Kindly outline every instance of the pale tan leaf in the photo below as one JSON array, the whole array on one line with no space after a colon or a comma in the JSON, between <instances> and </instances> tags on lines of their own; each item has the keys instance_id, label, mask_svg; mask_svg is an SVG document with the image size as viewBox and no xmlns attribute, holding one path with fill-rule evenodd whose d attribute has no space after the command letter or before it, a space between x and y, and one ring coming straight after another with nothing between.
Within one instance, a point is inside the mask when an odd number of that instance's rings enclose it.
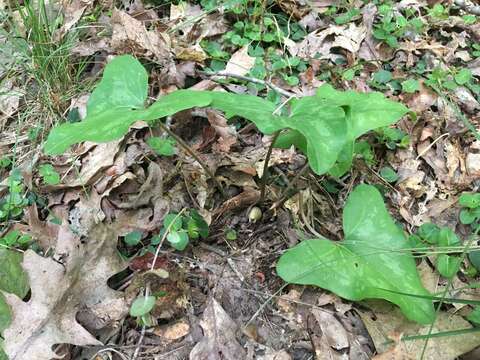
<instances>
[{"instance_id":1,"label":"pale tan leaf","mask_svg":"<svg viewBox=\"0 0 480 360\"><path fill-rule=\"evenodd\" d=\"M234 53L229 61L226 66L225 71L227 73L238 75L242 76L247 74L254 65L255 63L255 58L248 55L248 46L245 46Z\"/></svg>"},{"instance_id":2,"label":"pale tan leaf","mask_svg":"<svg viewBox=\"0 0 480 360\"><path fill-rule=\"evenodd\" d=\"M204 336L202 340L194 346L188 359L193 360L203 359L208 360L236 360L245 358L245 351L239 343L236 338L237 325L235 323L215 299L211 297L203 314L200 324L204 332Z\"/></svg>"},{"instance_id":3,"label":"pale tan leaf","mask_svg":"<svg viewBox=\"0 0 480 360\"><path fill-rule=\"evenodd\" d=\"M90 232L88 239L82 242L65 228L60 229L58 236L57 249L65 258L64 265L50 258L45 258L30 250L25 253L22 265L28 275L32 294L29 302L24 302L14 295L7 294L6 299L12 310L13 321L4 333L5 338L4 349L10 360L47 360L58 357L52 350L53 345L63 343L78 345L101 345L85 328L100 329L123 317L128 310L122 294L108 287L107 280L113 275L125 268L116 250L117 236L111 229L103 225L99 225Z\"/></svg>"},{"instance_id":4,"label":"pale tan leaf","mask_svg":"<svg viewBox=\"0 0 480 360\"><path fill-rule=\"evenodd\" d=\"M149 57L154 57L158 62L163 64L171 62L170 43L170 39L167 34L154 31L148 31L142 23L121 10L113 10L111 24L112 22L113 32L111 42L111 46L117 51L123 53L134 53L140 56Z\"/></svg>"}]
</instances>

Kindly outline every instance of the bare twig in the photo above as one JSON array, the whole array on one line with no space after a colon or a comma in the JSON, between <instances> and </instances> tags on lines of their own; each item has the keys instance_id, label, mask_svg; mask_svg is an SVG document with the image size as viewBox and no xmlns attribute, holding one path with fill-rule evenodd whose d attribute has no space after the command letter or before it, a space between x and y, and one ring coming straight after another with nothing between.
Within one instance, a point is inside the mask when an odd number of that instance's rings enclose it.
<instances>
[{"instance_id":1,"label":"bare twig","mask_svg":"<svg viewBox=\"0 0 480 360\"><path fill-rule=\"evenodd\" d=\"M134 353L132 357L132 360L136 360L140 351L141 346L145 335L145 332L146 328L145 323L142 327L139 341L138 342L137 346Z\"/></svg>"},{"instance_id":2,"label":"bare twig","mask_svg":"<svg viewBox=\"0 0 480 360\"><path fill-rule=\"evenodd\" d=\"M455 4L463 10L474 15L479 16L480 16L480 5L476 5L467 0L455 0Z\"/></svg>"},{"instance_id":3,"label":"bare twig","mask_svg":"<svg viewBox=\"0 0 480 360\"><path fill-rule=\"evenodd\" d=\"M158 125L173 138L174 138L177 143L189 154L196 160L215 184L218 189L224 198L227 197L222 186L208 166L199 156L193 149L171 130L164 124L159 120Z\"/></svg>"},{"instance_id":4,"label":"bare twig","mask_svg":"<svg viewBox=\"0 0 480 360\"><path fill-rule=\"evenodd\" d=\"M288 194L293 187L296 183L309 167L309 166L307 162L298 172L282 193L278 198L278 200L271 206L269 210L273 210L279 207L286 201Z\"/></svg>"},{"instance_id":5,"label":"bare twig","mask_svg":"<svg viewBox=\"0 0 480 360\"><path fill-rule=\"evenodd\" d=\"M267 181L268 179L268 170L270 158L273 150L274 145L277 139L280 134L280 130L276 132L275 132L272 138L272 140L267 152L264 164L263 171L261 179L261 193L260 197L259 204L262 204L265 199Z\"/></svg>"},{"instance_id":6,"label":"bare twig","mask_svg":"<svg viewBox=\"0 0 480 360\"><path fill-rule=\"evenodd\" d=\"M261 80L256 78L230 73L223 71L218 72L205 72L205 74L210 75L215 82L215 77L228 77L236 79L250 82L266 86L286 97L297 97L297 95L287 90L281 88L275 85L269 81Z\"/></svg>"}]
</instances>

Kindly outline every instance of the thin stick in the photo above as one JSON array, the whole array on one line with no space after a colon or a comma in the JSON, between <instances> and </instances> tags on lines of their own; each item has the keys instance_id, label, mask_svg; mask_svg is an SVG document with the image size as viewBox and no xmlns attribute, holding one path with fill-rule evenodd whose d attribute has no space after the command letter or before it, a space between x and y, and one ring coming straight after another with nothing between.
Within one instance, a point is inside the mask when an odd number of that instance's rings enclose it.
<instances>
[{"instance_id":1,"label":"thin stick","mask_svg":"<svg viewBox=\"0 0 480 360\"><path fill-rule=\"evenodd\" d=\"M223 197L225 198L227 197L222 185L218 181L215 177L213 173L206 164L191 147L172 131L164 124L159 120L158 125L173 138L174 138L179 145L189 154L196 160L215 184L218 189Z\"/></svg>"},{"instance_id":2,"label":"thin stick","mask_svg":"<svg viewBox=\"0 0 480 360\"><path fill-rule=\"evenodd\" d=\"M296 183L304 173L309 167L308 162L299 170L299 171L288 185L286 188L279 197L277 201L271 206L269 210L273 210L277 208L282 205L285 201L287 197L289 192Z\"/></svg>"},{"instance_id":3,"label":"thin stick","mask_svg":"<svg viewBox=\"0 0 480 360\"><path fill-rule=\"evenodd\" d=\"M447 136L447 137L451 134L447 133L445 133L443 134L437 138L423 150L419 153L415 160L417 160L428 152L434 144L438 142L441 139Z\"/></svg>"},{"instance_id":4,"label":"thin stick","mask_svg":"<svg viewBox=\"0 0 480 360\"><path fill-rule=\"evenodd\" d=\"M219 77L228 77L236 79L250 82L266 86L286 97L297 97L297 95L291 92L281 88L273 84L269 81L262 80L255 78L222 71L219 72L205 72L205 74L211 76L212 78Z\"/></svg>"},{"instance_id":5,"label":"thin stick","mask_svg":"<svg viewBox=\"0 0 480 360\"><path fill-rule=\"evenodd\" d=\"M266 185L268 177L268 168L271 155L273 151L274 144L280 134L280 130L275 132L272 138L272 140L267 152L264 164L262 177L261 178L261 193L259 201L259 205L260 204L264 203L266 190Z\"/></svg>"}]
</instances>

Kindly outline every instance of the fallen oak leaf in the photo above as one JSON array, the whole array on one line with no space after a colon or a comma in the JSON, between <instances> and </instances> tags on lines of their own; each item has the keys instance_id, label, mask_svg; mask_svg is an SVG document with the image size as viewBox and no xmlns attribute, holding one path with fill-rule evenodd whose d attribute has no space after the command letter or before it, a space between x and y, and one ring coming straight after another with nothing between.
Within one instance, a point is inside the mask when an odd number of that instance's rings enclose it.
<instances>
[{"instance_id":1,"label":"fallen oak leaf","mask_svg":"<svg viewBox=\"0 0 480 360\"><path fill-rule=\"evenodd\" d=\"M102 344L85 328L99 329L123 317L128 311L122 295L107 286L107 280L113 275L123 270L124 266L117 254L116 245L116 235L111 228L98 224L90 233L87 241L83 244L73 235L60 231L65 238L60 247L66 252L67 259L64 265L49 258L45 258L30 250L26 251L22 265L29 278L32 295L28 303L13 294L5 294L5 298L12 311L12 323L5 331L4 349L10 360L31 360L33 355L35 360L48 360L59 357L52 350L53 344L66 343L82 346Z\"/></svg>"},{"instance_id":2,"label":"fallen oak leaf","mask_svg":"<svg viewBox=\"0 0 480 360\"><path fill-rule=\"evenodd\" d=\"M203 314L200 324L204 331L204 337L195 346L190 353L189 358L191 360L202 359L221 360L230 360L243 359L246 355L244 350L237 340L235 334L237 330L237 326L235 323L215 299L211 298Z\"/></svg>"}]
</instances>

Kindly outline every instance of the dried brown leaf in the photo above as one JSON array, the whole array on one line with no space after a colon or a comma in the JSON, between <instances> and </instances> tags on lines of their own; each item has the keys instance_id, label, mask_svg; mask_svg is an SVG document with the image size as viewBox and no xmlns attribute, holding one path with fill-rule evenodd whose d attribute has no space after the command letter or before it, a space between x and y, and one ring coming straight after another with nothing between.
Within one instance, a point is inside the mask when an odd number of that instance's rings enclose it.
<instances>
[{"instance_id":1,"label":"dried brown leaf","mask_svg":"<svg viewBox=\"0 0 480 360\"><path fill-rule=\"evenodd\" d=\"M227 73L242 76L247 74L255 64L255 58L248 55L248 46L245 46L234 53L228 62L225 69L225 73Z\"/></svg>"},{"instance_id":2,"label":"dried brown leaf","mask_svg":"<svg viewBox=\"0 0 480 360\"><path fill-rule=\"evenodd\" d=\"M5 296L12 310L13 320L9 328L4 332L5 338L4 349L11 360L49 360L57 356L52 350L53 345L61 343L80 345L101 345L86 329L100 329L120 319L126 314L127 308L122 295L107 286L107 280L113 275L121 271L124 267L117 253L115 232L103 225L99 225L91 231L88 239L84 242L64 228L58 234L57 251L61 252L66 263L57 262L50 258L45 258L30 250L25 253L22 264L29 277L32 294L28 303L9 293Z\"/></svg>"},{"instance_id":3,"label":"dried brown leaf","mask_svg":"<svg viewBox=\"0 0 480 360\"><path fill-rule=\"evenodd\" d=\"M245 358L245 352L243 348L238 342L236 338L237 326L235 323L215 299L211 297L203 314L200 324L204 332L204 336L202 340L194 346L188 359L193 360L203 359L208 360L235 360Z\"/></svg>"},{"instance_id":4,"label":"dried brown leaf","mask_svg":"<svg viewBox=\"0 0 480 360\"><path fill-rule=\"evenodd\" d=\"M141 22L124 12L119 10L113 10L111 23L113 28L113 33L111 41L111 45L118 53L133 53L139 56L150 58L155 58L155 60L162 64L171 63L172 59L170 49L170 39L167 34L158 32L153 30L146 30L145 26Z\"/></svg>"},{"instance_id":5,"label":"dried brown leaf","mask_svg":"<svg viewBox=\"0 0 480 360\"><path fill-rule=\"evenodd\" d=\"M405 336L424 334L428 333L430 325L421 325L407 320L401 313L399 309L385 302L374 302L372 301L367 304L372 310L375 315L373 317L371 311L357 310L360 315L375 345L377 352L381 354L389 350L388 339L386 334L393 334L401 332ZM464 334L460 336L449 336L434 338L430 338L428 344L424 358L426 360L449 360L454 359L480 345L480 333L474 333ZM472 326L460 316L439 312L433 328L433 333L469 328ZM404 342L405 350L406 354L416 360L421 353L425 342L425 339L418 339Z\"/></svg>"}]
</instances>

